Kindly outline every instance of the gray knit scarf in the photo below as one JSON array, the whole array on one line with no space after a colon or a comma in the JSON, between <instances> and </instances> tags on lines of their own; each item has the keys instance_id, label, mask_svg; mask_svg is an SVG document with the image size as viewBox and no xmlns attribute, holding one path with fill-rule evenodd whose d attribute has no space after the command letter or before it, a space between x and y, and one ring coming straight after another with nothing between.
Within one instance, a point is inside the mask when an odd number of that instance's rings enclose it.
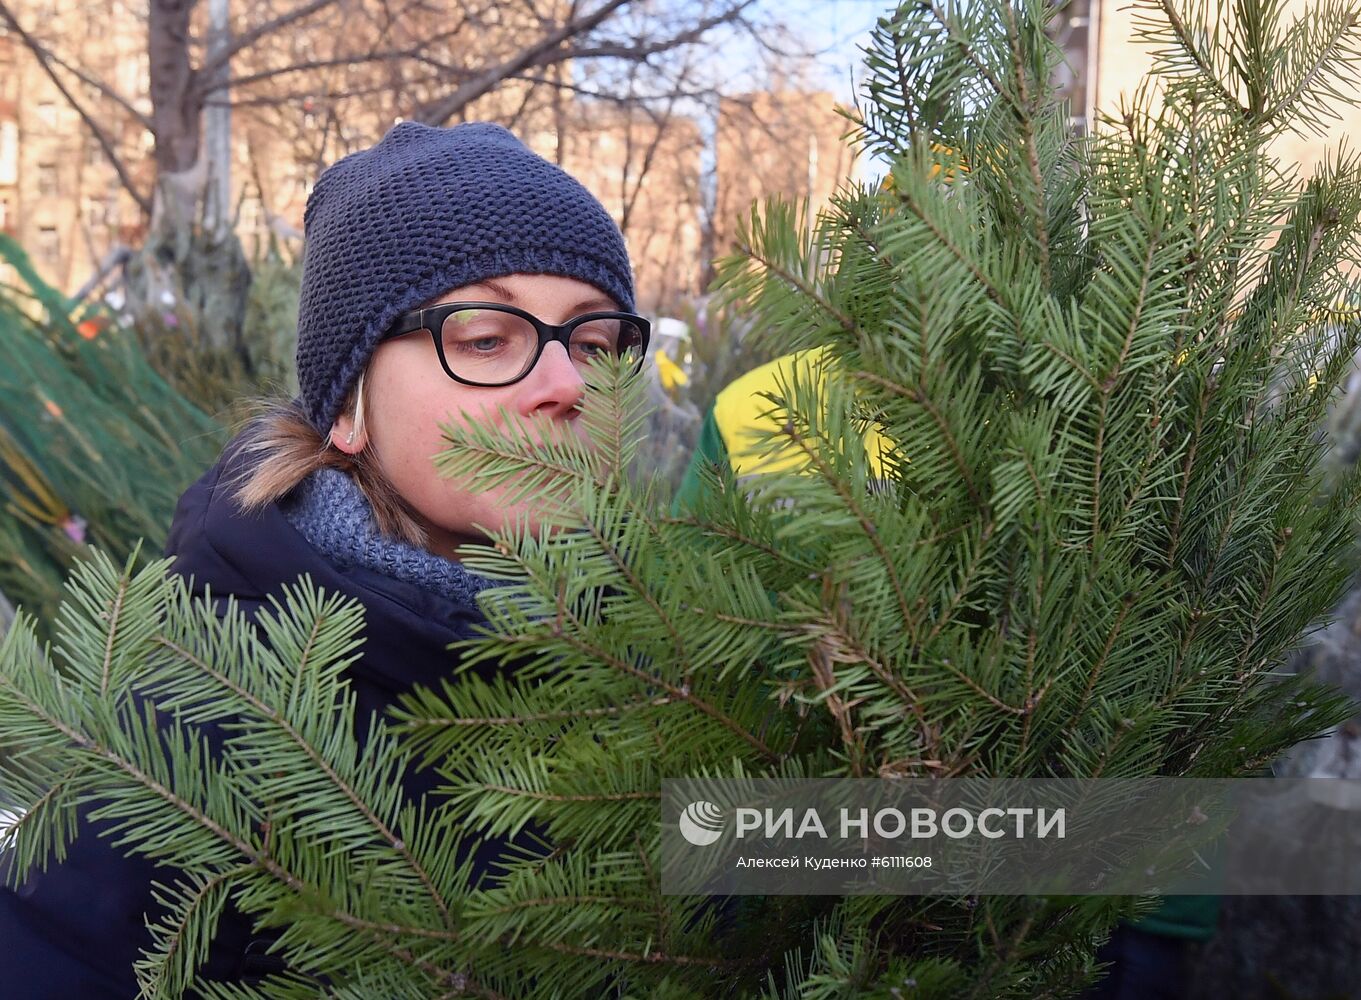
<instances>
[{"instance_id":1,"label":"gray knit scarf","mask_svg":"<svg viewBox=\"0 0 1361 1000\"><path fill-rule=\"evenodd\" d=\"M338 565L362 567L428 589L460 604L476 607L476 593L498 582L467 570L462 564L379 533L368 502L353 479L341 470L322 468L313 472L278 504L287 519L314 548Z\"/></svg>"}]
</instances>

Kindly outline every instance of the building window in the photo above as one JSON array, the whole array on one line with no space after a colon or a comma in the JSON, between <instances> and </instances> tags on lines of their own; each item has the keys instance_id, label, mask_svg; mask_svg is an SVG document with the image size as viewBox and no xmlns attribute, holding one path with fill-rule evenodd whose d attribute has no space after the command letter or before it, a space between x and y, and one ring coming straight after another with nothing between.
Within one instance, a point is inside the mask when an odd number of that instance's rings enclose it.
<instances>
[{"instance_id":1,"label":"building window","mask_svg":"<svg viewBox=\"0 0 1361 1000\"><path fill-rule=\"evenodd\" d=\"M92 196L85 196L82 200L82 215L85 225L90 228L105 226L110 223L109 214L109 203L108 199Z\"/></svg>"},{"instance_id":2,"label":"building window","mask_svg":"<svg viewBox=\"0 0 1361 1000\"><path fill-rule=\"evenodd\" d=\"M56 228L52 226L39 227L38 233L37 250L39 258L48 265L55 267L60 264L60 242L58 233Z\"/></svg>"},{"instance_id":3,"label":"building window","mask_svg":"<svg viewBox=\"0 0 1361 1000\"><path fill-rule=\"evenodd\" d=\"M59 192L57 169L56 165L52 163L40 163L37 170L37 180L38 196L43 197L55 197Z\"/></svg>"},{"instance_id":4,"label":"building window","mask_svg":"<svg viewBox=\"0 0 1361 1000\"><path fill-rule=\"evenodd\" d=\"M243 200L241 208L239 231L248 235L252 235L260 233L264 227L264 219L263 206L258 198L251 197Z\"/></svg>"},{"instance_id":5,"label":"building window","mask_svg":"<svg viewBox=\"0 0 1361 1000\"><path fill-rule=\"evenodd\" d=\"M12 185L17 182L18 172L18 144L19 134L17 124L13 121L2 121L0 125L0 184L7 185Z\"/></svg>"},{"instance_id":6,"label":"building window","mask_svg":"<svg viewBox=\"0 0 1361 1000\"><path fill-rule=\"evenodd\" d=\"M57 107L55 101L40 101L36 106L36 113L39 123L46 128L56 128L58 123L57 117Z\"/></svg>"},{"instance_id":7,"label":"building window","mask_svg":"<svg viewBox=\"0 0 1361 1000\"><path fill-rule=\"evenodd\" d=\"M8 198L0 198L0 232L8 232L11 227L10 205Z\"/></svg>"},{"instance_id":8,"label":"building window","mask_svg":"<svg viewBox=\"0 0 1361 1000\"><path fill-rule=\"evenodd\" d=\"M149 97L150 85L149 62L149 55L145 52L140 52L137 57L137 66L134 92L139 99Z\"/></svg>"}]
</instances>

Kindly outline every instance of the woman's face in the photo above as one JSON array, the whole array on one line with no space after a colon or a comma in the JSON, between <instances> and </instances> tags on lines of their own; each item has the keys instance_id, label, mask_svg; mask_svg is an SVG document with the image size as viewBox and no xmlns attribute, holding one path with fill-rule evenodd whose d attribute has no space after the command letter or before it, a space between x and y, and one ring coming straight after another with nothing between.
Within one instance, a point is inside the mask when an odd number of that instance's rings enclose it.
<instances>
[{"instance_id":1,"label":"woman's face","mask_svg":"<svg viewBox=\"0 0 1361 1000\"><path fill-rule=\"evenodd\" d=\"M578 408L584 393L583 377L561 343L550 342L529 374L515 384L491 389L457 383L444 372L429 333L419 331L381 343L374 353L364 378L364 418L352 442L345 441L353 426L353 412L338 417L331 431L331 442L349 454L367 448L385 476L416 513L429 534L431 551L455 559L461 545L485 541L487 531L510 525L527 516L531 531L540 530L533 501L507 506L501 500L510 487L474 493L461 481L440 476L432 460L449 446L438 425L500 425L499 406L525 420L539 440L552 433L570 433L586 439ZM492 301L520 307L550 324L560 324L584 312L619 309L619 305L594 286L575 279L553 275L517 274L455 288L425 306L460 300Z\"/></svg>"}]
</instances>

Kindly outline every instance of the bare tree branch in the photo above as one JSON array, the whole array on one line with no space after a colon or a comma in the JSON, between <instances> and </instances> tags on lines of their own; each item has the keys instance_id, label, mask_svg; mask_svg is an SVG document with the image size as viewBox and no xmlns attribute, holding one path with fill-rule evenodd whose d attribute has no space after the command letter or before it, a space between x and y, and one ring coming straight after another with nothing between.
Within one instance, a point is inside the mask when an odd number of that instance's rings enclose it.
<instances>
[{"instance_id":1,"label":"bare tree branch","mask_svg":"<svg viewBox=\"0 0 1361 1000\"><path fill-rule=\"evenodd\" d=\"M714 96L718 91L712 86L689 89L681 87L654 93L641 93L625 94L559 81L540 74L519 74L506 79L558 88L564 91L595 100L624 105L687 99L702 99Z\"/></svg>"},{"instance_id":2,"label":"bare tree branch","mask_svg":"<svg viewBox=\"0 0 1361 1000\"><path fill-rule=\"evenodd\" d=\"M607 0L595 12L580 18L572 17L534 44L527 47L510 59L485 70L457 88L452 94L418 109L413 118L431 124L442 124L471 102L486 94L507 77L535 66L544 66L561 60L562 56L556 53L565 41L590 30L607 20L614 12L627 5L631 0Z\"/></svg>"},{"instance_id":3,"label":"bare tree branch","mask_svg":"<svg viewBox=\"0 0 1361 1000\"><path fill-rule=\"evenodd\" d=\"M706 33L716 27L739 20L743 11L754 4L757 0L741 0L736 5L719 14L705 19L685 31L666 39L641 45L633 43L619 43L564 49L561 59L611 58L633 61L646 61L650 56L696 42Z\"/></svg>"},{"instance_id":4,"label":"bare tree branch","mask_svg":"<svg viewBox=\"0 0 1361 1000\"><path fill-rule=\"evenodd\" d=\"M408 49L406 50L388 50L363 54L348 54L331 58L291 64L260 71L233 78L228 81L228 85L233 88L239 88L284 75L331 67L355 65L367 63L401 59L415 59L419 50ZM204 99L205 107L217 103L210 99ZM209 94L214 93L219 87L205 90Z\"/></svg>"},{"instance_id":5,"label":"bare tree branch","mask_svg":"<svg viewBox=\"0 0 1361 1000\"><path fill-rule=\"evenodd\" d=\"M227 46L205 61L199 70L201 79L213 79L218 71L226 66L234 55L253 45L260 39L328 7L334 4L338 0L313 0L309 3L262 23L235 37Z\"/></svg>"},{"instance_id":6,"label":"bare tree branch","mask_svg":"<svg viewBox=\"0 0 1361 1000\"><path fill-rule=\"evenodd\" d=\"M341 90L320 90L313 89L262 95L251 97L227 99L212 98L204 102L204 107L227 106L234 108L276 108L290 105L309 98L319 99L325 101L336 101L373 96L392 92L391 81L380 81L364 87L351 87ZM407 87L447 82L447 76L440 73L433 73L429 75L406 80Z\"/></svg>"}]
</instances>

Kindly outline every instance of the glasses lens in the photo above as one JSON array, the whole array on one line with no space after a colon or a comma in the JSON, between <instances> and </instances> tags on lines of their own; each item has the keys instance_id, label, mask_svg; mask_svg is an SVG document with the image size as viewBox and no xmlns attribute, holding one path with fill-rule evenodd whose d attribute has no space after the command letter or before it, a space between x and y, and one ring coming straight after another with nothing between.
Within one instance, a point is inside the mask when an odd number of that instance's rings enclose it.
<instances>
[{"instance_id":1,"label":"glasses lens","mask_svg":"<svg viewBox=\"0 0 1361 1000\"><path fill-rule=\"evenodd\" d=\"M570 341L570 353L573 361L579 365L589 365L604 355L623 356L637 367L643 360L643 333L635 323L619 318L600 318L583 323L572 330Z\"/></svg>"},{"instance_id":2,"label":"glasses lens","mask_svg":"<svg viewBox=\"0 0 1361 1000\"><path fill-rule=\"evenodd\" d=\"M440 332L445 363L456 376L473 382L494 383L515 379L522 374L532 359L537 347L537 335L533 326L523 318L507 313L485 309L467 309L453 312L445 318Z\"/></svg>"}]
</instances>

